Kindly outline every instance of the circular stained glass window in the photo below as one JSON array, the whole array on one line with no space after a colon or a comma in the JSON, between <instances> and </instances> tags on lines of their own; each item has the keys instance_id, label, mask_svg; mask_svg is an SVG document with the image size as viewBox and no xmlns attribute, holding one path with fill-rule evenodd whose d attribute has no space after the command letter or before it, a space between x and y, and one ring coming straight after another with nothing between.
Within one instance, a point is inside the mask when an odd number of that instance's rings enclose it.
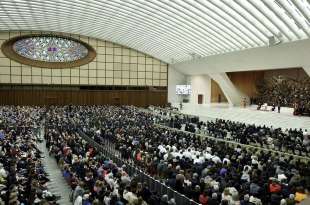
<instances>
[{"instance_id":1,"label":"circular stained glass window","mask_svg":"<svg viewBox=\"0 0 310 205\"><path fill-rule=\"evenodd\" d=\"M13 45L13 50L18 54L26 58L39 61L50 62L69 62L76 61L85 57L88 55L88 50L85 46L78 42L73 40L56 36L35 36L33 37L23 38L16 41Z\"/></svg>"},{"instance_id":2,"label":"circular stained glass window","mask_svg":"<svg viewBox=\"0 0 310 205\"><path fill-rule=\"evenodd\" d=\"M78 67L89 63L94 60L96 56L96 52L94 48L88 44L80 40L71 37L58 35L29 34L31 35L26 35L14 37L5 41L1 46L1 50L5 56L13 60L22 64L38 67L51 68L69 68Z\"/></svg>"}]
</instances>

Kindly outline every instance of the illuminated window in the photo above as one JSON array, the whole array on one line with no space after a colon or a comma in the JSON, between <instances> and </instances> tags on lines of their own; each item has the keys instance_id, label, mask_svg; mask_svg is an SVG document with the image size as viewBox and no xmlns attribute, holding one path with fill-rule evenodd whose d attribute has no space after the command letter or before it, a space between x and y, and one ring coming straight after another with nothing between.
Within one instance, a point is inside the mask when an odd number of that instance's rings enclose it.
<instances>
[{"instance_id":1,"label":"illuminated window","mask_svg":"<svg viewBox=\"0 0 310 205\"><path fill-rule=\"evenodd\" d=\"M51 36L40 36L36 37L23 38L19 40L14 43L13 48L16 53L24 57L34 60L42 61L47 62L70 62L78 60L83 58L87 56L89 50L85 46L80 43L76 41L64 38Z\"/></svg>"}]
</instances>

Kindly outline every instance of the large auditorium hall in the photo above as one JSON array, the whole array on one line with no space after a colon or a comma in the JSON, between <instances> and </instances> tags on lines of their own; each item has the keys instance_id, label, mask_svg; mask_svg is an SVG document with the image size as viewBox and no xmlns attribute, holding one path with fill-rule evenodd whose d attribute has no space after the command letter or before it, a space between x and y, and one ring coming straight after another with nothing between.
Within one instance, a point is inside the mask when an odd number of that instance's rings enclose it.
<instances>
[{"instance_id":1,"label":"large auditorium hall","mask_svg":"<svg viewBox=\"0 0 310 205\"><path fill-rule=\"evenodd\" d=\"M310 0L0 0L0 205L310 205Z\"/></svg>"}]
</instances>

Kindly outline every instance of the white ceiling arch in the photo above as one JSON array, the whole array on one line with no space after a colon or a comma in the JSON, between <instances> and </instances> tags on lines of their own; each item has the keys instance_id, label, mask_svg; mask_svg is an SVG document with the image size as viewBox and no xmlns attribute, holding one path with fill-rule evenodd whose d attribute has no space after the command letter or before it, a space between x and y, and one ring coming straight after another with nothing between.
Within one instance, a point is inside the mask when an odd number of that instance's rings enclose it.
<instances>
[{"instance_id":1,"label":"white ceiling arch","mask_svg":"<svg viewBox=\"0 0 310 205\"><path fill-rule=\"evenodd\" d=\"M277 36L283 43L310 38L310 0L184 0L64 0L0 0L0 31L15 30L31 30L54 31L79 34L115 42L141 51L167 62L179 62L189 60L194 56L201 57L258 47L268 46L270 36Z\"/></svg>"}]
</instances>

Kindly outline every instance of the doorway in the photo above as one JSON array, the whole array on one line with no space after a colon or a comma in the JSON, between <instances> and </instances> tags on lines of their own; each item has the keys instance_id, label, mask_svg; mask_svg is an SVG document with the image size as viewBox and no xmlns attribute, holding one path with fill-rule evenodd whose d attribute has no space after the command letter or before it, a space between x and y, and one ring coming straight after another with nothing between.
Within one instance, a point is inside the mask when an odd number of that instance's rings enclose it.
<instances>
[{"instance_id":1,"label":"doorway","mask_svg":"<svg viewBox=\"0 0 310 205\"><path fill-rule=\"evenodd\" d=\"M203 95L202 94L198 94L198 104L203 104Z\"/></svg>"},{"instance_id":2,"label":"doorway","mask_svg":"<svg viewBox=\"0 0 310 205\"><path fill-rule=\"evenodd\" d=\"M218 103L221 103L222 101L222 97L220 93L218 96Z\"/></svg>"}]
</instances>

